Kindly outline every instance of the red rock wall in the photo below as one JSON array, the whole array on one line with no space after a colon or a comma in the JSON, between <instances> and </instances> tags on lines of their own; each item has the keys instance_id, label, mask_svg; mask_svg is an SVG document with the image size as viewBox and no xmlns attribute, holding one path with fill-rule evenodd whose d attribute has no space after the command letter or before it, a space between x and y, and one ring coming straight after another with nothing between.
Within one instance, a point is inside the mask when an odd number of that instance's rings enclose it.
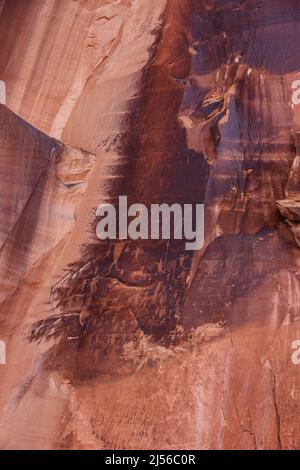
<instances>
[{"instance_id":1,"label":"red rock wall","mask_svg":"<svg viewBox=\"0 0 300 470\"><path fill-rule=\"evenodd\" d=\"M297 449L300 445L299 401L300 397L299 365L293 354L293 343L300 338L298 155L299 109L292 102L292 83L299 78L300 59L297 47L300 13L297 0L152 0L84 0L74 1L13 0L0 3L0 80L6 81L6 106L0 105L0 243L0 337L7 345L7 365L0 365L0 448L8 449ZM100 202L115 201L123 193L134 203L205 203L205 244L201 252L186 251L183 241L126 241L100 242L95 238L96 208Z\"/></svg>"}]
</instances>

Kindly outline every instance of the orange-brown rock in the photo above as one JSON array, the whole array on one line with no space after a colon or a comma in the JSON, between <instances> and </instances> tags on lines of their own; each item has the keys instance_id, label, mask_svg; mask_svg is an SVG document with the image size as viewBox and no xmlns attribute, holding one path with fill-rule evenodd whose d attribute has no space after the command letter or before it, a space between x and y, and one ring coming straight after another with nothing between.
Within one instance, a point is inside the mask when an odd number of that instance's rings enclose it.
<instances>
[{"instance_id":1,"label":"orange-brown rock","mask_svg":"<svg viewBox=\"0 0 300 470\"><path fill-rule=\"evenodd\" d=\"M15 0L0 3L0 79L6 83L6 105L0 105L0 339L7 344L7 365L0 365L0 447L6 449L296 449L300 447L300 365L293 359L295 340L300 340L299 157L300 106L292 104L292 83L300 78L300 58L297 46L300 15L298 0L63 0ZM205 245L200 252L185 251L185 241L98 241L95 234L96 208L103 201L115 202L124 193L132 203L205 203Z\"/></svg>"}]
</instances>

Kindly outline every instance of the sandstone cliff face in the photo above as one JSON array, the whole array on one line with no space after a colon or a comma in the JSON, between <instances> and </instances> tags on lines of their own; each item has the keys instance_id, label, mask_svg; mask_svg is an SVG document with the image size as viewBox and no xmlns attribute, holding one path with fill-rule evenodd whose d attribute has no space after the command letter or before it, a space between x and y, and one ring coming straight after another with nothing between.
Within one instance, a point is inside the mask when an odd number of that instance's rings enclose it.
<instances>
[{"instance_id":1,"label":"sandstone cliff face","mask_svg":"<svg viewBox=\"0 0 300 470\"><path fill-rule=\"evenodd\" d=\"M294 341L300 340L299 171L299 148L300 106L292 105L292 83L300 78L299 33L300 10L297 0L114 0L14 0L0 2L0 79L6 83L6 105L0 105L0 339L7 344L7 365L0 365L0 447L6 449L295 449L300 447L300 366L291 360ZM124 193L132 203L205 203L205 247L199 252L186 251L183 241L129 241L101 242L95 238L96 208L101 202L114 201Z\"/></svg>"}]
</instances>

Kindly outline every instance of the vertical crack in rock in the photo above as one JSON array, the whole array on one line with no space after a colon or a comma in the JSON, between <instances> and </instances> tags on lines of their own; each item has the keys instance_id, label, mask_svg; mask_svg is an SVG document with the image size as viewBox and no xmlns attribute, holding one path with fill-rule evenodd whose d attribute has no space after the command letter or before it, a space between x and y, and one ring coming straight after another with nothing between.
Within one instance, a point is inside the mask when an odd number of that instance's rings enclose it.
<instances>
[{"instance_id":1,"label":"vertical crack in rock","mask_svg":"<svg viewBox=\"0 0 300 470\"><path fill-rule=\"evenodd\" d=\"M271 366L270 368L270 372L272 376L272 391L274 407L276 420L276 424L277 442L277 446L278 450L282 450L281 429L281 419L278 407L277 392L277 385L276 376Z\"/></svg>"}]
</instances>

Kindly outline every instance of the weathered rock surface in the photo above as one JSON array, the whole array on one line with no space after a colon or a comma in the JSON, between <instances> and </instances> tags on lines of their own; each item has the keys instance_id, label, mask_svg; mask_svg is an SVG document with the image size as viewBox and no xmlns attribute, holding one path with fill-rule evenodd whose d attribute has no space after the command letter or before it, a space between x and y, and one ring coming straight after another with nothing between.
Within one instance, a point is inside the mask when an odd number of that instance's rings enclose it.
<instances>
[{"instance_id":1,"label":"weathered rock surface","mask_svg":"<svg viewBox=\"0 0 300 470\"><path fill-rule=\"evenodd\" d=\"M296 42L300 32L300 8L297 0L114 0L14 1L0 2L0 80L6 81L6 106L0 104L0 303L0 339L7 343L7 365L0 367L0 447L6 449L124 449L295 449L300 447L300 366L292 361L293 342L300 339L300 231L299 138L300 106L292 106L292 82L300 77L300 58ZM182 241L99 242L95 236L95 209L102 201L116 201L120 194L128 195L129 201L150 204L155 202L206 203L205 246L200 252L187 252Z\"/></svg>"}]
</instances>

